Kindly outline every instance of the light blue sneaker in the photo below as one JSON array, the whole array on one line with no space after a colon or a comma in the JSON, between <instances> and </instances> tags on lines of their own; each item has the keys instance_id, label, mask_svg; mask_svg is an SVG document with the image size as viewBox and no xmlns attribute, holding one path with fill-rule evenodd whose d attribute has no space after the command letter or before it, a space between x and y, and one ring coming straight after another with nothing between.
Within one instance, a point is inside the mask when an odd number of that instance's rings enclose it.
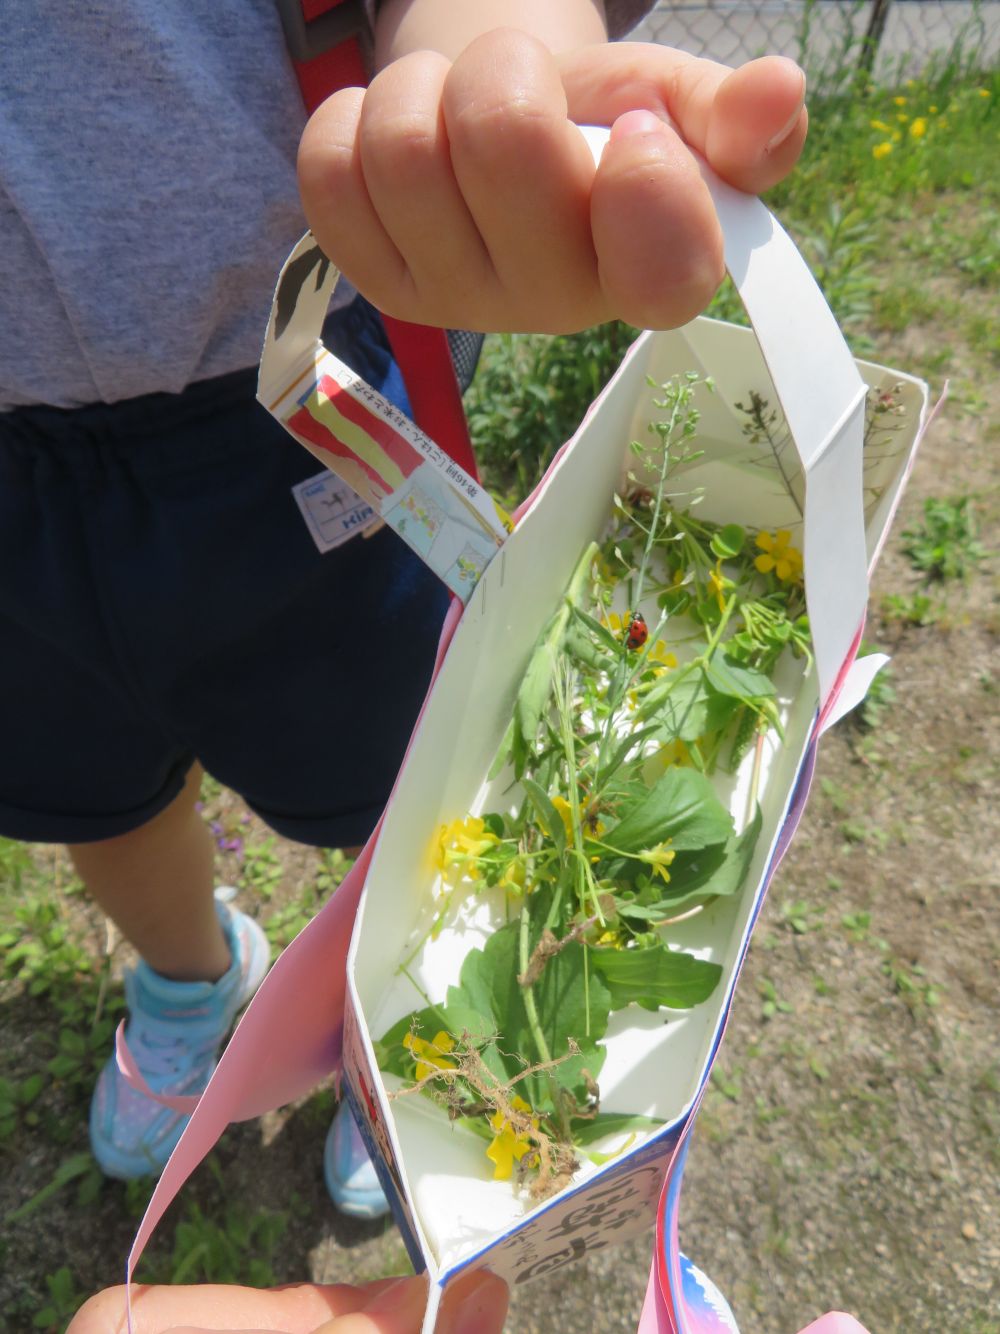
<instances>
[{"instance_id":1,"label":"light blue sneaker","mask_svg":"<svg viewBox=\"0 0 1000 1334\"><path fill-rule=\"evenodd\" d=\"M179 1096L202 1092L215 1068L218 1051L240 1009L250 1000L266 974L271 957L265 933L255 921L217 898L217 911L230 948L231 965L218 982L178 982L161 977L143 961L124 978L129 1015L125 1033L127 1045L151 1090ZM122 1180L161 1173L186 1124L188 1117L157 1104L124 1082L113 1054L100 1074L91 1103L89 1127L92 1152L105 1175Z\"/></svg>"},{"instance_id":2,"label":"light blue sneaker","mask_svg":"<svg viewBox=\"0 0 1000 1334\"><path fill-rule=\"evenodd\" d=\"M343 1214L372 1221L390 1213L390 1206L383 1192L374 1167L346 1099L339 1105L329 1129L324 1148L324 1178L329 1193L339 1211Z\"/></svg>"}]
</instances>

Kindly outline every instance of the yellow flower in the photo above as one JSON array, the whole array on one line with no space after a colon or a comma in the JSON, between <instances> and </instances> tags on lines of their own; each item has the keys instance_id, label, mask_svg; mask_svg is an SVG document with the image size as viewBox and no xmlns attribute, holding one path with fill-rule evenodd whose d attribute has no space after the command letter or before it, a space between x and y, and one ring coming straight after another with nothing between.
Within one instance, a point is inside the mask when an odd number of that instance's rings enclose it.
<instances>
[{"instance_id":1,"label":"yellow flower","mask_svg":"<svg viewBox=\"0 0 1000 1334\"><path fill-rule=\"evenodd\" d=\"M654 643L647 654L647 661L657 669L657 676L669 669L677 667L677 657L666 648L662 641L658 639Z\"/></svg>"},{"instance_id":2,"label":"yellow flower","mask_svg":"<svg viewBox=\"0 0 1000 1334\"><path fill-rule=\"evenodd\" d=\"M888 133L891 131L891 127L883 121L878 119L872 119L870 122L870 127L884 133Z\"/></svg>"},{"instance_id":3,"label":"yellow flower","mask_svg":"<svg viewBox=\"0 0 1000 1334\"><path fill-rule=\"evenodd\" d=\"M667 649L661 640L656 640L647 651L646 668L652 668L654 678L659 678L668 670L676 668L677 664L677 657ZM632 708L636 709L639 704L639 691L633 690L628 693L628 700Z\"/></svg>"},{"instance_id":4,"label":"yellow flower","mask_svg":"<svg viewBox=\"0 0 1000 1334\"><path fill-rule=\"evenodd\" d=\"M714 594L720 613L724 613L726 604L725 590L732 587L732 582L724 577L721 570L721 559L709 575L708 582L709 592Z\"/></svg>"},{"instance_id":5,"label":"yellow flower","mask_svg":"<svg viewBox=\"0 0 1000 1334\"><path fill-rule=\"evenodd\" d=\"M991 94L989 90L985 88L981 88L977 90L979 97L987 98L991 96Z\"/></svg>"},{"instance_id":6,"label":"yellow flower","mask_svg":"<svg viewBox=\"0 0 1000 1334\"><path fill-rule=\"evenodd\" d=\"M518 897L524 894L526 889L526 873L524 864L520 859L515 857L507 866L499 881L500 887L513 896Z\"/></svg>"},{"instance_id":7,"label":"yellow flower","mask_svg":"<svg viewBox=\"0 0 1000 1334\"><path fill-rule=\"evenodd\" d=\"M495 835L486 829L484 819L470 816L463 820L456 819L449 824L440 827L436 843L435 864L448 884L457 885L464 875L474 872L476 860L499 841Z\"/></svg>"},{"instance_id":8,"label":"yellow flower","mask_svg":"<svg viewBox=\"0 0 1000 1334\"><path fill-rule=\"evenodd\" d=\"M914 119L909 128L910 135L915 138L920 138L925 135L927 128L927 121L922 116Z\"/></svg>"},{"instance_id":9,"label":"yellow flower","mask_svg":"<svg viewBox=\"0 0 1000 1334\"><path fill-rule=\"evenodd\" d=\"M572 840L573 832L572 809L569 802L559 794L551 798L552 804L561 818L565 831L568 840Z\"/></svg>"},{"instance_id":10,"label":"yellow flower","mask_svg":"<svg viewBox=\"0 0 1000 1334\"><path fill-rule=\"evenodd\" d=\"M691 764L690 750L686 742L679 738L675 738L672 742L661 747L656 755L656 759L663 764L664 770L672 765L683 766Z\"/></svg>"},{"instance_id":11,"label":"yellow flower","mask_svg":"<svg viewBox=\"0 0 1000 1334\"><path fill-rule=\"evenodd\" d=\"M494 1180L507 1180L511 1178L515 1161L519 1162L531 1150L531 1144L527 1133L518 1133L499 1109L490 1119L490 1124L496 1134L485 1155L494 1163ZM531 1107L519 1096L514 1096L511 1105L515 1111L530 1113ZM538 1118L532 1118L532 1127L538 1129Z\"/></svg>"},{"instance_id":12,"label":"yellow flower","mask_svg":"<svg viewBox=\"0 0 1000 1334\"><path fill-rule=\"evenodd\" d=\"M779 530L772 534L764 530L757 535L756 544L763 552L755 560L755 569L764 574L774 571L780 581L786 583L798 582L802 579L803 562L802 553L790 545L791 533L787 530Z\"/></svg>"},{"instance_id":13,"label":"yellow flower","mask_svg":"<svg viewBox=\"0 0 1000 1334\"><path fill-rule=\"evenodd\" d=\"M432 1042L419 1038L409 1031L404 1037L403 1044L410 1052L416 1062L416 1080L421 1080L440 1070L457 1070L456 1063L447 1059L447 1054L454 1049L455 1043L453 1038L444 1030L438 1032Z\"/></svg>"},{"instance_id":14,"label":"yellow flower","mask_svg":"<svg viewBox=\"0 0 1000 1334\"><path fill-rule=\"evenodd\" d=\"M908 115L904 113L898 113L896 118L898 122L905 124L909 119Z\"/></svg>"},{"instance_id":15,"label":"yellow flower","mask_svg":"<svg viewBox=\"0 0 1000 1334\"><path fill-rule=\"evenodd\" d=\"M897 106L901 107L906 105L908 99L904 96L897 96L893 98L893 103Z\"/></svg>"},{"instance_id":16,"label":"yellow flower","mask_svg":"<svg viewBox=\"0 0 1000 1334\"><path fill-rule=\"evenodd\" d=\"M938 107L933 104L929 106L929 113L933 115L938 115Z\"/></svg>"},{"instance_id":17,"label":"yellow flower","mask_svg":"<svg viewBox=\"0 0 1000 1334\"><path fill-rule=\"evenodd\" d=\"M666 884L670 882L670 875L667 869L672 863L676 856L675 851L670 848L669 841L661 843L652 848L641 852L637 854L639 860L652 867L654 874L659 874Z\"/></svg>"},{"instance_id":18,"label":"yellow flower","mask_svg":"<svg viewBox=\"0 0 1000 1334\"><path fill-rule=\"evenodd\" d=\"M595 943L599 947L621 949L625 947L626 941L620 928L610 928L601 932L598 936Z\"/></svg>"},{"instance_id":19,"label":"yellow flower","mask_svg":"<svg viewBox=\"0 0 1000 1334\"><path fill-rule=\"evenodd\" d=\"M597 811L591 811L585 804L581 804L581 819L582 831L585 836L598 837L605 831L606 826L604 822L599 819ZM554 807L561 818L566 834L567 841L572 842L573 832L572 809L569 802L559 794L551 799Z\"/></svg>"}]
</instances>

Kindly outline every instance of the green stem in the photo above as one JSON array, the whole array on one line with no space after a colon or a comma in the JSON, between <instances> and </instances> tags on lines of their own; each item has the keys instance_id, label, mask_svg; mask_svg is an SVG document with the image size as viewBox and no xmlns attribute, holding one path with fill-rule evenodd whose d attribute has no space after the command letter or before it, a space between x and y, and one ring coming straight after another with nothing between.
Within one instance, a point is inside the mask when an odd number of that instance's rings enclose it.
<instances>
[{"instance_id":1,"label":"green stem","mask_svg":"<svg viewBox=\"0 0 1000 1334\"><path fill-rule=\"evenodd\" d=\"M539 1058L542 1062L549 1063L552 1059L539 1019L532 986L527 985L522 987L522 994L529 1025ZM527 899L521 909L519 937L519 962L522 975L526 973L530 962L530 915L528 910Z\"/></svg>"},{"instance_id":2,"label":"green stem","mask_svg":"<svg viewBox=\"0 0 1000 1334\"><path fill-rule=\"evenodd\" d=\"M569 701L572 693L557 671L553 681L568 776L567 789L569 793L576 870L575 875L578 906L584 914L587 910L587 890L591 880L587 873L587 865L583 848L582 822L580 813L575 742L569 710ZM596 891L592 894L593 910L602 926L606 924Z\"/></svg>"}]
</instances>

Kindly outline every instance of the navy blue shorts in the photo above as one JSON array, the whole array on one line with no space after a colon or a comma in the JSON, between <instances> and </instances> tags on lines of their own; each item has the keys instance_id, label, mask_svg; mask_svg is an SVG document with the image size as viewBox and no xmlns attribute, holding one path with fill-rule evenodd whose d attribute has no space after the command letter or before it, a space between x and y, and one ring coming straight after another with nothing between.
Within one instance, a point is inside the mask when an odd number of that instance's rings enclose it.
<instances>
[{"instance_id":1,"label":"navy blue shorts","mask_svg":"<svg viewBox=\"0 0 1000 1334\"><path fill-rule=\"evenodd\" d=\"M0 415L0 835L32 841L83 842L115 836L138 827L172 802L196 758L285 837L320 846L347 846L364 841L382 811L430 677L447 595L444 587L388 528L321 554L290 490L322 469L255 401L255 369L165 394L68 411L35 406ZM358 302L328 321L327 341L344 360L406 410L405 392L374 312Z\"/></svg>"}]
</instances>

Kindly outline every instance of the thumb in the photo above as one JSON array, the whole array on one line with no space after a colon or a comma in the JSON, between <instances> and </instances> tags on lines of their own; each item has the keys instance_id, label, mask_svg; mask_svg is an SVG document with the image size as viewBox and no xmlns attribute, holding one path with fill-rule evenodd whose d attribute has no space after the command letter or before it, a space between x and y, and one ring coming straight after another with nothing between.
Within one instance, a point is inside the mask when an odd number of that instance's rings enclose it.
<instances>
[{"instance_id":1,"label":"thumb","mask_svg":"<svg viewBox=\"0 0 1000 1334\"><path fill-rule=\"evenodd\" d=\"M800 1332L800 1334L870 1334L852 1315L841 1312L830 1312L811 1324Z\"/></svg>"},{"instance_id":2,"label":"thumb","mask_svg":"<svg viewBox=\"0 0 1000 1334\"><path fill-rule=\"evenodd\" d=\"M437 1334L501 1334L507 1313L509 1296L506 1284L489 1270L479 1270L461 1277L450 1284L444 1296Z\"/></svg>"}]
</instances>

